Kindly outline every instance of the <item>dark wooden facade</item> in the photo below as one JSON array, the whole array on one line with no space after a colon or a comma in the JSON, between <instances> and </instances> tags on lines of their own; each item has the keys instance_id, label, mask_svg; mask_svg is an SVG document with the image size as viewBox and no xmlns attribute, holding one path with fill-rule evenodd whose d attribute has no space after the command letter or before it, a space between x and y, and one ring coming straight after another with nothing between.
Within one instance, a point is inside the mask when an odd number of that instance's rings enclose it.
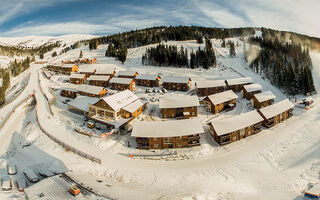
<instances>
[{"instance_id":1,"label":"dark wooden facade","mask_svg":"<svg viewBox=\"0 0 320 200\"><path fill-rule=\"evenodd\" d=\"M79 91L79 94L85 96L94 97L98 97L99 98L105 96L107 94L107 90L103 88L99 93L100 94L95 94L87 92L81 91Z\"/></svg>"},{"instance_id":2,"label":"dark wooden facade","mask_svg":"<svg viewBox=\"0 0 320 200\"><path fill-rule=\"evenodd\" d=\"M254 94L261 93L262 91L263 90L258 90L250 92L248 92L243 86L242 90L243 98L247 98L245 99L250 100L253 98Z\"/></svg>"},{"instance_id":3,"label":"dark wooden facade","mask_svg":"<svg viewBox=\"0 0 320 200\"><path fill-rule=\"evenodd\" d=\"M236 108L236 99L233 99L216 105L212 103L208 97L207 96L204 100L207 105L209 110L214 114L216 114L221 112L225 110L230 110L234 109L235 106Z\"/></svg>"},{"instance_id":4,"label":"dark wooden facade","mask_svg":"<svg viewBox=\"0 0 320 200\"><path fill-rule=\"evenodd\" d=\"M292 109L286 110L286 111L279 114L275 116L268 119L265 117L259 109L258 111L260 114L264 119L264 121L262 123L263 126L268 128L272 127L289 118L293 116L292 111L293 113L293 107Z\"/></svg>"},{"instance_id":5,"label":"dark wooden facade","mask_svg":"<svg viewBox=\"0 0 320 200\"><path fill-rule=\"evenodd\" d=\"M225 87L223 86L219 87L213 87L203 88L199 88L195 89L197 90L197 95L201 97L206 96L207 96L218 93L223 92L225 89Z\"/></svg>"},{"instance_id":6,"label":"dark wooden facade","mask_svg":"<svg viewBox=\"0 0 320 200\"><path fill-rule=\"evenodd\" d=\"M129 89L127 90L133 91L135 87L135 82L133 79L129 84L121 83L111 83L109 82L111 88L115 90L118 90L123 91Z\"/></svg>"},{"instance_id":7,"label":"dark wooden facade","mask_svg":"<svg viewBox=\"0 0 320 200\"><path fill-rule=\"evenodd\" d=\"M138 72L135 72L131 75L121 75L121 74L116 76L119 76L117 77L124 78L128 78L135 79L135 78L138 74Z\"/></svg>"},{"instance_id":8,"label":"dark wooden facade","mask_svg":"<svg viewBox=\"0 0 320 200\"><path fill-rule=\"evenodd\" d=\"M136 83L138 86L151 87L159 87L160 78L159 76L154 80L149 80L139 79L135 79Z\"/></svg>"},{"instance_id":9,"label":"dark wooden facade","mask_svg":"<svg viewBox=\"0 0 320 200\"><path fill-rule=\"evenodd\" d=\"M70 77L70 83L75 84L85 84L86 80L86 76L85 75L81 78Z\"/></svg>"},{"instance_id":10,"label":"dark wooden facade","mask_svg":"<svg viewBox=\"0 0 320 200\"><path fill-rule=\"evenodd\" d=\"M198 113L197 110L197 106L193 106L193 107L174 108L164 108L160 109L162 119L163 118L183 118L196 117Z\"/></svg>"},{"instance_id":11,"label":"dark wooden facade","mask_svg":"<svg viewBox=\"0 0 320 200\"><path fill-rule=\"evenodd\" d=\"M190 88L190 81L187 83L177 83L163 82L162 86L164 86L162 87L168 90L183 91L188 91Z\"/></svg>"},{"instance_id":12,"label":"dark wooden facade","mask_svg":"<svg viewBox=\"0 0 320 200\"><path fill-rule=\"evenodd\" d=\"M76 92L73 90L62 89L60 93L61 96L70 98L75 99L77 96L77 92Z\"/></svg>"},{"instance_id":13,"label":"dark wooden facade","mask_svg":"<svg viewBox=\"0 0 320 200\"><path fill-rule=\"evenodd\" d=\"M199 146L200 144L200 137L199 133L194 135L175 137L157 138L142 138L140 137L136 138L137 147L135 148L142 149L155 149L174 148L179 148L188 147Z\"/></svg>"},{"instance_id":14,"label":"dark wooden facade","mask_svg":"<svg viewBox=\"0 0 320 200\"><path fill-rule=\"evenodd\" d=\"M261 131L261 123L258 123L247 127L240 130L235 131L222 135L218 135L214 129L214 128L211 123L210 126L210 131L213 136L215 141L220 145L223 145L231 143L235 141L237 141L244 138L257 133Z\"/></svg>"},{"instance_id":15,"label":"dark wooden facade","mask_svg":"<svg viewBox=\"0 0 320 200\"><path fill-rule=\"evenodd\" d=\"M271 99L261 102L260 103L254 95L252 99L254 108L258 109L272 105L274 103L274 99Z\"/></svg>"},{"instance_id":16,"label":"dark wooden facade","mask_svg":"<svg viewBox=\"0 0 320 200\"><path fill-rule=\"evenodd\" d=\"M91 85L104 87L108 87L109 85L110 77L105 77L105 79L90 79L89 77L88 82L88 84Z\"/></svg>"}]
</instances>

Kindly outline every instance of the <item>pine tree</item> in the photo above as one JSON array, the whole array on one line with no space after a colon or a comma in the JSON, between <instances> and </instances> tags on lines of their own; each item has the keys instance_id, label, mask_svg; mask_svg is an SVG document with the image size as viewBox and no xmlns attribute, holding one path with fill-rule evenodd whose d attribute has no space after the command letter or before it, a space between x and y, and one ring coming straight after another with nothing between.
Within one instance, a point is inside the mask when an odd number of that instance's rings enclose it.
<instances>
[{"instance_id":1,"label":"pine tree","mask_svg":"<svg viewBox=\"0 0 320 200\"><path fill-rule=\"evenodd\" d=\"M83 57L83 53L81 49L80 53L79 58L82 58Z\"/></svg>"},{"instance_id":2,"label":"pine tree","mask_svg":"<svg viewBox=\"0 0 320 200\"><path fill-rule=\"evenodd\" d=\"M45 56L41 53L39 57L41 58L39 59L43 59L44 57Z\"/></svg>"},{"instance_id":3,"label":"pine tree","mask_svg":"<svg viewBox=\"0 0 320 200\"><path fill-rule=\"evenodd\" d=\"M52 54L52 58L53 57L57 56L57 52L55 50Z\"/></svg>"},{"instance_id":4,"label":"pine tree","mask_svg":"<svg viewBox=\"0 0 320 200\"><path fill-rule=\"evenodd\" d=\"M229 44L230 48L229 51L230 57L235 57L236 55L234 42L230 42Z\"/></svg>"}]
</instances>

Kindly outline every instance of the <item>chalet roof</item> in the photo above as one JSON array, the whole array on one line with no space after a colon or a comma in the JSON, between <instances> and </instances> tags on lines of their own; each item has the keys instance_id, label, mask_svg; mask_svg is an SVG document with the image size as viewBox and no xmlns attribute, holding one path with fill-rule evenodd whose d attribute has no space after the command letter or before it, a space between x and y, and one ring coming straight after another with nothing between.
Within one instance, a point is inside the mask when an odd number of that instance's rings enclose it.
<instances>
[{"instance_id":1,"label":"chalet roof","mask_svg":"<svg viewBox=\"0 0 320 200\"><path fill-rule=\"evenodd\" d=\"M104 76L92 75L88 78L87 79L88 81L92 80L99 81L108 81L110 78L110 76L106 76L102 75Z\"/></svg>"},{"instance_id":2,"label":"chalet roof","mask_svg":"<svg viewBox=\"0 0 320 200\"><path fill-rule=\"evenodd\" d=\"M213 94L209 96L208 97L211 102L215 105L216 105L235 99L239 97L231 90L228 90L220 93Z\"/></svg>"},{"instance_id":3,"label":"chalet roof","mask_svg":"<svg viewBox=\"0 0 320 200\"><path fill-rule=\"evenodd\" d=\"M110 80L110 84L111 83L126 84L129 85L133 79L128 78L124 78L114 77Z\"/></svg>"},{"instance_id":4,"label":"chalet roof","mask_svg":"<svg viewBox=\"0 0 320 200\"><path fill-rule=\"evenodd\" d=\"M267 91L265 92L254 94L254 96L257 100L258 102L262 102L267 101L273 99L277 98L276 97L271 91Z\"/></svg>"},{"instance_id":5,"label":"chalet roof","mask_svg":"<svg viewBox=\"0 0 320 200\"><path fill-rule=\"evenodd\" d=\"M96 69L95 75L96 74L112 74L118 66L113 64L83 64L79 65L79 68L91 68Z\"/></svg>"},{"instance_id":6,"label":"chalet roof","mask_svg":"<svg viewBox=\"0 0 320 200\"><path fill-rule=\"evenodd\" d=\"M253 82L251 77L243 77L241 78L229 79L225 81L229 84L227 85L232 85L230 86L234 85L247 84L249 84Z\"/></svg>"},{"instance_id":7,"label":"chalet roof","mask_svg":"<svg viewBox=\"0 0 320 200\"><path fill-rule=\"evenodd\" d=\"M62 90L74 92L78 92L78 90L74 87L62 86L64 87L59 88Z\"/></svg>"},{"instance_id":8,"label":"chalet roof","mask_svg":"<svg viewBox=\"0 0 320 200\"><path fill-rule=\"evenodd\" d=\"M189 77L176 77L170 76L166 76L162 78L162 82L175 83L188 83L190 79Z\"/></svg>"},{"instance_id":9,"label":"chalet roof","mask_svg":"<svg viewBox=\"0 0 320 200\"><path fill-rule=\"evenodd\" d=\"M134 74L138 72L135 71L119 71L119 73L118 71L116 75L119 76L132 76L136 75Z\"/></svg>"},{"instance_id":10,"label":"chalet roof","mask_svg":"<svg viewBox=\"0 0 320 200\"><path fill-rule=\"evenodd\" d=\"M156 77L160 77L158 75L146 74L140 74L136 76L136 79L139 80L155 80L158 78Z\"/></svg>"},{"instance_id":11,"label":"chalet roof","mask_svg":"<svg viewBox=\"0 0 320 200\"><path fill-rule=\"evenodd\" d=\"M105 97L103 99L114 111L115 109L115 111L125 107L126 106L135 101L140 98L137 96L129 90L125 90L123 91L122 91L113 95Z\"/></svg>"},{"instance_id":12,"label":"chalet roof","mask_svg":"<svg viewBox=\"0 0 320 200\"><path fill-rule=\"evenodd\" d=\"M177 95L165 95L167 96L160 97L159 107L160 109L171 108L176 108L189 107L200 106L198 96Z\"/></svg>"},{"instance_id":13,"label":"chalet roof","mask_svg":"<svg viewBox=\"0 0 320 200\"><path fill-rule=\"evenodd\" d=\"M142 101L138 99L138 100L135 101L122 108L124 110L130 113L136 112L135 111L139 108L143 106L143 105Z\"/></svg>"},{"instance_id":14,"label":"chalet roof","mask_svg":"<svg viewBox=\"0 0 320 200\"><path fill-rule=\"evenodd\" d=\"M217 135L219 136L233 132L250 126L259 123L263 121L263 119L259 113L258 114L257 110L253 110L246 113L243 113L234 117L228 118L229 119L224 119L214 120L210 122L214 129Z\"/></svg>"},{"instance_id":15,"label":"chalet roof","mask_svg":"<svg viewBox=\"0 0 320 200\"><path fill-rule=\"evenodd\" d=\"M253 92L257 91L262 90L262 86L258 83L253 84L245 85L243 86L246 91L249 92Z\"/></svg>"},{"instance_id":16,"label":"chalet roof","mask_svg":"<svg viewBox=\"0 0 320 200\"><path fill-rule=\"evenodd\" d=\"M199 119L197 118L196 118L194 119L171 120L165 121L138 121L134 122L131 137L157 138L170 137L185 136L204 133L204 131Z\"/></svg>"},{"instance_id":17,"label":"chalet roof","mask_svg":"<svg viewBox=\"0 0 320 200\"><path fill-rule=\"evenodd\" d=\"M207 88L222 87L226 86L225 81L223 80L213 80L209 81L206 81L196 82L196 87L199 88Z\"/></svg>"},{"instance_id":18,"label":"chalet roof","mask_svg":"<svg viewBox=\"0 0 320 200\"><path fill-rule=\"evenodd\" d=\"M71 68L77 64L65 64L59 67L63 68Z\"/></svg>"},{"instance_id":19,"label":"chalet roof","mask_svg":"<svg viewBox=\"0 0 320 200\"><path fill-rule=\"evenodd\" d=\"M93 73L97 70L95 68L79 68L79 73Z\"/></svg>"},{"instance_id":20,"label":"chalet roof","mask_svg":"<svg viewBox=\"0 0 320 200\"><path fill-rule=\"evenodd\" d=\"M100 95L99 94L104 88L102 87L90 85L82 84L81 84L77 86L77 89L81 92L92 94L96 95Z\"/></svg>"},{"instance_id":21,"label":"chalet roof","mask_svg":"<svg viewBox=\"0 0 320 200\"><path fill-rule=\"evenodd\" d=\"M70 76L70 78L81 79L85 78L86 75L84 74L80 74L72 73Z\"/></svg>"},{"instance_id":22,"label":"chalet roof","mask_svg":"<svg viewBox=\"0 0 320 200\"><path fill-rule=\"evenodd\" d=\"M88 112L88 104L94 104L98 102L99 100L99 98L96 98L84 96L78 96L78 97L74 99L67 103L68 105L73 107L84 112Z\"/></svg>"},{"instance_id":23,"label":"chalet roof","mask_svg":"<svg viewBox=\"0 0 320 200\"><path fill-rule=\"evenodd\" d=\"M259 110L266 119L269 119L294 107L294 104L290 101L287 99L286 99L272 105L259 109Z\"/></svg>"}]
</instances>

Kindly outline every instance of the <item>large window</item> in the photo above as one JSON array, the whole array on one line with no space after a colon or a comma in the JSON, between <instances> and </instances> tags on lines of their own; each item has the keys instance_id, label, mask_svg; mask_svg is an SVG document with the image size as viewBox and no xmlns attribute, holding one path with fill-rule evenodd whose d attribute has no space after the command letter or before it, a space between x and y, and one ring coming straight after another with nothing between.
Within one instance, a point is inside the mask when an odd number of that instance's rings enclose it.
<instances>
[{"instance_id":1,"label":"large window","mask_svg":"<svg viewBox=\"0 0 320 200\"><path fill-rule=\"evenodd\" d=\"M172 142L172 138L164 138L164 144L171 144Z\"/></svg>"}]
</instances>

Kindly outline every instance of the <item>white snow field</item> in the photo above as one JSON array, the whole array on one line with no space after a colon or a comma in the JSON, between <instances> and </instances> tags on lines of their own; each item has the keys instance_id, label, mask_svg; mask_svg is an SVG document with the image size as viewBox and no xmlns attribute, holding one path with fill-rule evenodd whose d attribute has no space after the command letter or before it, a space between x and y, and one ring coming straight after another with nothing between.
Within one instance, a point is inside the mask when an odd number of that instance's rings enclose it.
<instances>
[{"instance_id":1,"label":"white snow field","mask_svg":"<svg viewBox=\"0 0 320 200\"><path fill-rule=\"evenodd\" d=\"M22 178L21 170L28 168L37 169L49 169L53 171L64 171L76 181L90 188L97 193L113 199L133 199L168 200L174 199L193 200L251 200L262 199L297 200L302 199L302 192L309 182L320 182L320 136L319 132L320 126L320 95L314 95L314 107L307 111L300 108L295 108L293 117L270 129L264 129L258 134L228 145L221 147L216 144L208 131L207 122L214 118L226 118L247 112L253 109L241 96L237 100L237 106L233 111L222 113L216 116L205 111L204 107L199 107L199 116L205 129L205 133L201 135L201 146L185 149L148 151L138 150L127 146L128 141L133 142L129 133L122 136L113 135L101 138L84 136L75 132L73 128L82 126L83 120L82 116L68 112L65 105L60 102L66 98L60 97L58 91L54 91L50 88L61 84L64 76L56 75L49 80L39 73L41 66L33 64L30 70L31 76L26 89L11 103L0 109L0 117L5 117L16 104L34 91L37 102L36 108L24 108L15 112L0 130L0 158L17 165L18 173L15 177ZM160 73L164 75L171 75L190 76L194 82L204 80L226 79L244 76L251 76L254 82L262 85L264 91L272 90L276 97L276 102L286 98L282 92L248 68L243 58L242 43L236 49L237 57L231 59L228 54L229 49L220 47L221 40L212 40L218 57L218 68L208 70L142 66L141 57L147 47L129 49L127 62L123 65L113 59L104 56L107 45L101 45L97 50L89 51L88 46L83 46L55 58L55 62L62 60L77 58L81 49L85 57L97 57L97 63L111 63L119 66L118 70L136 70L140 73ZM35 117L37 108L40 124L51 134L69 144L101 159L102 165L94 163L66 150L51 140L40 130ZM313 73L316 89L320 89L320 54L313 52L311 55L314 67ZM143 120L159 120L158 102L150 102L148 108L142 116ZM15 189L13 192L0 192L0 199L24 199L23 195ZM199 47L196 41L174 42L166 42L171 45L182 45L190 51ZM40 85L46 94L55 97L55 103L51 105L54 116L50 113L48 104L41 91ZM138 87L136 94L141 97L147 97L143 87ZM26 140L32 144L28 147L21 147ZM4 171L0 171L0 177L5 175ZM137 155L130 159L129 154ZM165 157L160 154L171 154ZM239 41L238 37L231 40ZM184 92L174 92L179 94Z\"/></svg>"}]
</instances>

